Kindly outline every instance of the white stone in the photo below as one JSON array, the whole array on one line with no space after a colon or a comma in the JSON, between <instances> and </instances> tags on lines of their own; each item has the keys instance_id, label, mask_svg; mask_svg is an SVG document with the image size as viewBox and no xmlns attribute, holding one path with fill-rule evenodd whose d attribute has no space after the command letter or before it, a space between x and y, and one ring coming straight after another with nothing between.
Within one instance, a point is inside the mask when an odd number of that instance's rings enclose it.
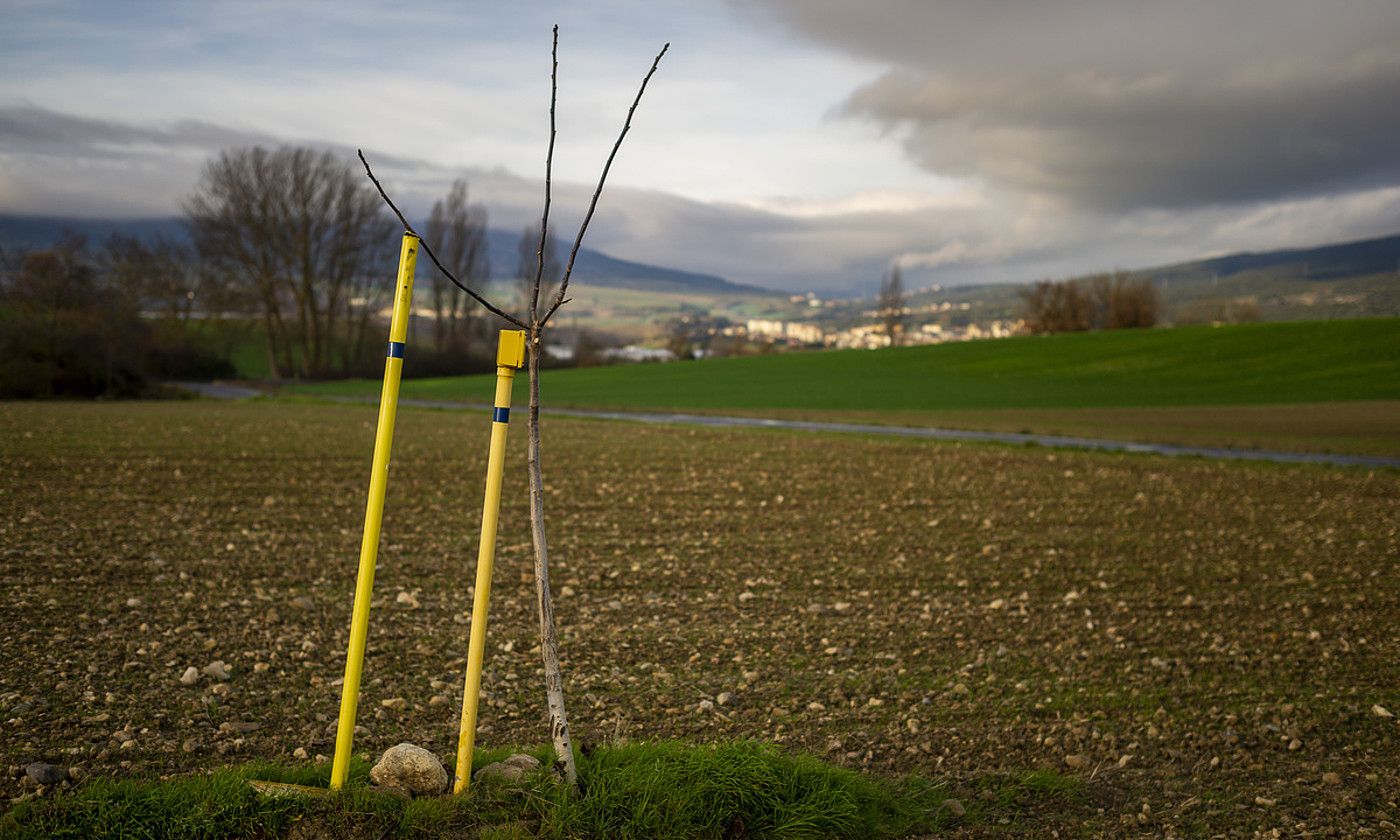
<instances>
[{"instance_id":1,"label":"white stone","mask_svg":"<svg viewBox=\"0 0 1400 840\"><path fill-rule=\"evenodd\" d=\"M386 751L370 772L370 780L377 786L399 788L414 796L437 795L447 788L449 781L448 774L436 756L429 751L410 743L400 743Z\"/></svg>"}]
</instances>

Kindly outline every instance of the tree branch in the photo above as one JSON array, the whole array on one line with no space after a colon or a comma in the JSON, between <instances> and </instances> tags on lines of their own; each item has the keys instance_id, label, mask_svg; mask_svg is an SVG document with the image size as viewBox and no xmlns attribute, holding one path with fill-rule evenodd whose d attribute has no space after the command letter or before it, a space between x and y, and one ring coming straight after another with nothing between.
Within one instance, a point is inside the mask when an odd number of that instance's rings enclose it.
<instances>
[{"instance_id":1,"label":"tree branch","mask_svg":"<svg viewBox=\"0 0 1400 840\"><path fill-rule=\"evenodd\" d=\"M529 329L528 325L494 305L462 282L441 263L429 244L413 227L389 196L373 172L362 150L356 150L368 176L378 191L380 196L397 217L406 231L419 238L424 251L440 272L456 286L492 313L522 329Z\"/></svg>"},{"instance_id":2,"label":"tree branch","mask_svg":"<svg viewBox=\"0 0 1400 840\"><path fill-rule=\"evenodd\" d=\"M537 252L538 266L533 285L532 296L528 316L533 326L542 325L537 316L538 312L539 296L545 265L545 249L547 242L552 186L552 163L555 149L556 131L558 24L553 27L550 113L550 134L546 162L544 205L542 216L539 246Z\"/></svg>"},{"instance_id":3,"label":"tree branch","mask_svg":"<svg viewBox=\"0 0 1400 840\"><path fill-rule=\"evenodd\" d=\"M568 284L586 231L594 213L612 164L630 128L633 115L641 100L650 80L658 68L659 63L669 49L667 42L656 56L651 67L643 79L635 98L630 107L623 127L605 163L596 188L586 214L581 224L571 250L568 262L553 302L543 318L537 322L543 327L564 302Z\"/></svg>"}]
</instances>

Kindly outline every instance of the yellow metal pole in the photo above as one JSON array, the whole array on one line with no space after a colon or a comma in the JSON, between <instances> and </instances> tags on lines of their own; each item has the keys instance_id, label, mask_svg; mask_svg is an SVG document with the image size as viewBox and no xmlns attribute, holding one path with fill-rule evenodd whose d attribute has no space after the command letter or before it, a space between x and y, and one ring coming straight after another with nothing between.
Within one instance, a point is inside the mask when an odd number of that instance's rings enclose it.
<instances>
[{"instance_id":1,"label":"yellow metal pole","mask_svg":"<svg viewBox=\"0 0 1400 840\"><path fill-rule=\"evenodd\" d=\"M407 331L412 299L412 289L419 239L406 231L402 242L380 405L352 616L350 638L347 651L335 750L330 786L332 790L340 789L345 783L349 770L376 562Z\"/></svg>"},{"instance_id":2,"label":"yellow metal pole","mask_svg":"<svg viewBox=\"0 0 1400 840\"><path fill-rule=\"evenodd\" d=\"M514 372L524 363L525 331L502 330L499 338L497 377L473 607L467 668L456 758L455 794L463 793L470 781L481 677L483 665L490 591L499 513L504 458Z\"/></svg>"}]
</instances>

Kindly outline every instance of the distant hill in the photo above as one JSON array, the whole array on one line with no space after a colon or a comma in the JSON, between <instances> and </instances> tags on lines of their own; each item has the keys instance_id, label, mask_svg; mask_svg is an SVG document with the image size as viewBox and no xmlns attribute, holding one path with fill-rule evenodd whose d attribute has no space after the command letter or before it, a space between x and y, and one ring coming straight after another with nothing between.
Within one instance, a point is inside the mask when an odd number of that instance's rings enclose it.
<instances>
[{"instance_id":1,"label":"distant hill","mask_svg":"<svg viewBox=\"0 0 1400 840\"><path fill-rule=\"evenodd\" d=\"M66 235L73 234L86 239L89 245L98 246L113 234L117 234L147 238L163 236L183 242L188 240L188 234L181 220L171 217L130 219L95 219L60 217L7 215L0 214L0 247L10 253L51 247Z\"/></svg>"},{"instance_id":2,"label":"distant hill","mask_svg":"<svg viewBox=\"0 0 1400 840\"><path fill-rule=\"evenodd\" d=\"M137 219L96 219L8 215L0 214L0 247L9 252L51 247L69 232L86 238L93 245L99 245L114 233L145 238L161 235L182 241L188 240L188 233L181 219L173 217ZM574 274L574 281L599 286L664 292L775 294L771 291L732 282L718 276L675 269L622 259L586 247L580 250ZM519 233L493 229L488 231L488 251L494 280L508 280L516 269ZM566 259L569 243L561 242L561 260Z\"/></svg>"},{"instance_id":3,"label":"distant hill","mask_svg":"<svg viewBox=\"0 0 1400 840\"><path fill-rule=\"evenodd\" d=\"M668 292L776 294L770 290L734 283L714 275L691 272L621 259L586 247L580 250L572 281L606 287ZM520 233L491 228L486 235L492 280L507 281L513 278L517 267ZM560 237L558 257L562 264L566 261L572 241Z\"/></svg>"},{"instance_id":4,"label":"distant hill","mask_svg":"<svg viewBox=\"0 0 1400 840\"><path fill-rule=\"evenodd\" d=\"M1377 274L1400 274L1400 234L1379 238L1305 248L1258 252L1246 252L1146 269L1139 272L1157 280L1216 276L1225 277L1248 271L1269 270L1287 270L1288 275L1305 280L1330 280Z\"/></svg>"},{"instance_id":5,"label":"distant hill","mask_svg":"<svg viewBox=\"0 0 1400 840\"><path fill-rule=\"evenodd\" d=\"M1400 316L1400 234L1373 239L1263 252L1246 252L1127 271L1133 275L1150 279L1159 291L1164 322L1180 324L1236 320L1286 321L1320 319ZM962 319L975 322L1018 317L1023 307L1018 293L1028 284L985 284L911 291L907 298L912 307L943 303L969 306ZM869 297L855 305L867 310L874 304Z\"/></svg>"}]
</instances>

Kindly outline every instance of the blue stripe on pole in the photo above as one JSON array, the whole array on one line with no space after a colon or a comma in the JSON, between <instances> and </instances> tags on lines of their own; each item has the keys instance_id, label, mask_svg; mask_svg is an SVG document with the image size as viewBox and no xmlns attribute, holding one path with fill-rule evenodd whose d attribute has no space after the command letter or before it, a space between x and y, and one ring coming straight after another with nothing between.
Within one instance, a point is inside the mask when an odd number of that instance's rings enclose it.
<instances>
[{"instance_id":1,"label":"blue stripe on pole","mask_svg":"<svg viewBox=\"0 0 1400 840\"><path fill-rule=\"evenodd\" d=\"M495 422L508 423L510 410L508 407L494 407L493 414L493 421Z\"/></svg>"},{"instance_id":2,"label":"blue stripe on pole","mask_svg":"<svg viewBox=\"0 0 1400 840\"><path fill-rule=\"evenodd\" d=\"M405 342L400 342L390 341L388 344L387 357L400 359L404 358Z\"/></svg>"}]
</instances>

